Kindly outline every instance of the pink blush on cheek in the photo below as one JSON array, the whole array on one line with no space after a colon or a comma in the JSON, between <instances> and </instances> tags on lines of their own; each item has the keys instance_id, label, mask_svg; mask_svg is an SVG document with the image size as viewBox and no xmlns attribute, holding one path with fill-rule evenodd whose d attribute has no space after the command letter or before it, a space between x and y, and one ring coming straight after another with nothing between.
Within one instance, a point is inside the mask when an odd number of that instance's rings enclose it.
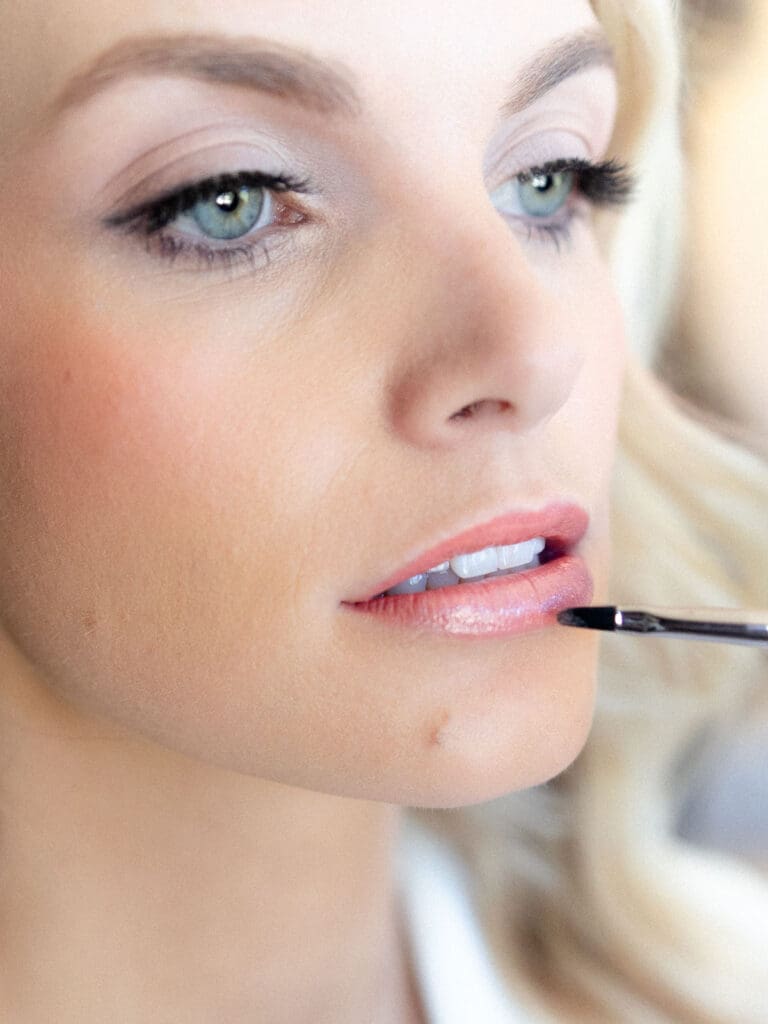
<instances>
[{"instance_id":1,"label":"pink blush on cheek","mask_svg":"<svg viewBox=\"0 0 768 1024\"><path fill-rule=\"evenodd\" d=\"M42 491L62 488L72 499L96 477L110 477L124 467L128 437L140 427L140 418L136 417L134 383L126 372L102 355L96 357L92 351L78 351L75 346L63 345L59 350L45 352L42 359L26 367L18 394L24 399L18 403L13 413L19 428L20 454L30 476L29 482Z\"/></svg>"},{"instance_id":2,"label":"pink blush on cheek","mask_svg":"<svg viewBox=\"0 0 768 1024\"><path fill-rule=\"evenodd\" d=\"M130 353L130 339L115 341L90 325L75 321L69 328L48 335L46 342L18 355L4 415L12 417L19 459L41 491L49 491L57 484L75 502L79 491L103 494L119 492L130 480L139 487L151 485L153 479L167 474L168 462L178 464L178 453L190 450L189 412L195 407L195 394L184 393L184 385L179 385L179 369L157 359L152 366L139 365L150 349L144 338L140 357Z\"/></svg>"},{"instance_id":3,"label":"pink blush on cheek","mask_svg":"<svg viewBox=\"0 0 768 1024\"><path fill-rule=\"evenodd\" d=\"M192 478L204 479L203 467L190 468L188 450L195 445L185 420L164 387L165 375L153 376L114 344L89 342L81 331L56 335L17 360L8 402L0 410L0 423L7 446L0 454L0 553L6 560L9 575L2 582L3 597L13 606L20 599L18 629L38 631L47 620L46 636L54 628L77 643L91 644L72 623L94 609L101 622L101 642L109 645L125 615L155 617L148 609L160 599L181 607L188 584L185 569L193 550L198 564L206 559L192 539L201 536L200 514L208 505ZM45 660L52 666L64 656L59 648L51 648ZM207 537L210 558L220 545L215 537ZM194 405L195 395L186 398L186 409Z\"/></svg>"}]
</instances>

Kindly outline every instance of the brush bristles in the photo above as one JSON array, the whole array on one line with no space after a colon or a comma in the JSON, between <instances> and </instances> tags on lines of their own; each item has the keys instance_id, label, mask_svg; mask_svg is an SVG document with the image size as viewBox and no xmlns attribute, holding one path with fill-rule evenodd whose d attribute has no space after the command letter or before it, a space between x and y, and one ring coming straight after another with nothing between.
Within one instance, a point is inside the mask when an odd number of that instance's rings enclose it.
<instances>
[{"instance_id":1,"label":"brush bristles","mask_svg":"<svg viewBox=\"0 0 768 1024\"><path fill-rule=\"evenodd\" d=\"M607 631L614 631L616 627L615 620L616 607L586 607L568 609L558 614L559 624L580 628Z\"/></svg>"}]
</instances>

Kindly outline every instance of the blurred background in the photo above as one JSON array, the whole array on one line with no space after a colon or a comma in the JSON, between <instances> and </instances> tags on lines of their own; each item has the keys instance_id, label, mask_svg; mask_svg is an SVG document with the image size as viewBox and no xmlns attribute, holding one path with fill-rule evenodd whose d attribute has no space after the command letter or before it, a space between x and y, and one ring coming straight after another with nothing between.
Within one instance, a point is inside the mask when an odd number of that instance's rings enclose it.
<instances>
[{"instance_id":1,"label":"blurred background","mask_svg":"<svg viewBox=\"0 0 768 1024\"><path fill-rule=\"evenodd\" d=\"M768 258L768 190L765 185L768 162L768 3L764 0L684 0L688 70L686 99L683 110L685 147L689 158L689 220L681 282L679 317L664 356L663 372L674 384L677 391L725 419L728 426L745 428L753 445L768 447L768 374L766 370L766 336L768 332L768 291L764 279Z\"/></svg>"},{"instance_id":2,"label":"blurred background","mask_svg":"<svg viewBox=\"0 0 768 1024\"><path fill-rule=\"evenodd\" d=\"M676 318L661 357L660 372L699 415L716 420L715 427L768 458L768 83L768 0L684 0L688 74L683 112L684 140L688 161L688 220ZM692 842L740 856L768 872L768 654L766 658L766 694L757 694L747 709L735 709L732 719L721 721L708 739L706 754L698 763L693 788L677 827L681 835Z\"/></svg>"}]
</instances>

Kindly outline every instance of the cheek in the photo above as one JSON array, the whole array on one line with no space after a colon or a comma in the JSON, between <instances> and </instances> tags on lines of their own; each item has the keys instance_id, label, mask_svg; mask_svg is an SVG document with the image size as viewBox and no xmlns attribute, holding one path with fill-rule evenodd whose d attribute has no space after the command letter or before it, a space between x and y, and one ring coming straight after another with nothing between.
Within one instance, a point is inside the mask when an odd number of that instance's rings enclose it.
<instances>
[{"instance_id":1,"label":"cheek","mask_svg":"<svg viewBox=\"0 0 768 1024\"><path fill-rule=\"evenodd\" d=\"M586 368L584 384L577 395L578 413L581 425L578 433L580 444L570 446L578 455L585 479L593 481L592 489L607 522L607 506L617 445L617 437L624 377L628 354L624 316L612 286L607 282L603 291L598 294L587 321L593 338L593 356ZM594 525L597 531L607 537L607 526L602 523Z\"/></svg>"},{"instance_id":2,"label":"cheek","mask_svg":"<svg viewBox=\"0 0 768 1024\"><path fill-rule=\"evenodd\" d=\"M180 346L177 331L117 335L103 323L74 316L63 329L60 322L32 337L20 335L16 350L11 349L2 382L1 420L4 440L5 495L16 494L6 513L19 512L18 521L36 519L39 526L67 523L73 530L81 520L122 529L141 523L158 528L206 522L205 538L217 535L217 526L227 524L248 531L283 501L292 477L281 468L295 446L296 419L288 411L299 403L292 392L286 367L265 356L259 364L228 352L222 339L188 337Z\"/></svg>"},{"instance_id":3,"label":"cheek","mask_svg":"<svg viewBox=\"0 0 768 1024\"><path fill-rule=\"evenodd\" d=\"M623 314L617 299L614 287L606 273L595 275L591 288L585 283L578 309L570 318L578 324L582 350L585 354L583 378L574 396L579 406L578 414L583 422L584 439L595 446L595 453L602 453L613 448L624 372L627 356L627 346ZM610 459L599 458L595 460L610 463Z\"/></svg>"},{"instance_id":4,"label":"cheek","mask_svg":"<svg viewBox=\"0 0 768 1024\"><path fill-rule=\"evenodd\" d=\"M79 321L66 328L52 333L18 357L14 371L9 374L3 406L4 436L14 438L6 452L11 487L16 491L19 514L40 526L74 527L80 519L104 521L106 512L115 512L120 523L126 497L133 513L141 517L157 502L158 494L169 486L170 470L183 466L200 441L194 417L195 393L184 403L167 386L168 368L155 368L150 375L126 355L131 339L122 339L121 343Z\"/></svg>"},{"instance_id":5,"label":"cheek","mask_svg":"<svg viewBox=\"0 0 768 1024\"><path fill-rule=\"evenodd\" d=\"M276 339L244 354L226 347L226 332L181 332L178 324L153 332L118 332L83 312L48 323L17 318L5 348L5 366L0 382L0 614L7 633L38 672L45 689L79 708L189 754L263 775L290 773L309 736L335 750L328 709L336 688L329 619L337 606L325 590L305 582L328 578L328 539L336 519L327 494L349 460L341 432L315 429L329 414L312 396L332 391L332 383L318 371L302 376L285 355L292 339ZM333 720L346 729L342 697Z\"/></svg>"},{"instance_id":6,"label":"cheek","mask_svg":"<svg viewBox=\"0 0 768 1024\"><path fill-rule=\"evenodd\" d=\"M255 402L249 406L232 387L233 375L172 348L164 337L110 336L103 324L72 317L68 324L37 325L34 334L19 322L8 349L0 407L0 542L3 564L0 573L0 602L6 625L48 679L73 696L113 698L122 688L135 698L135 705L178 699L181 689L190 702L207 700L206 686L246 640L251 651L259 644L254 622L267 634L274 629L274 609L255 585L259 573L274 576L276 563L285 561L287 540L276 525L264 539L263 522L276 522L275 508L286 501L279 478L279 455L267 441L284 410L273 408L268 416L254 412L265 398L244 385Z\"/></svg>"},{"instance_id":7,"label":"cheek","mask_svg":"<svg viewBox=\"0 0 768 1024\"><path fill-rule=\"evenodd\" d=\"M617 427L627 349L623 315L607 272L598 261L585 263L585 269L553 303L557 319L552 328L553 336L567 338L569 350L577 356L578 369L571 382L572 389L567 401L547 426L547 443L543 445L541 455L550 471L550 478L562 481L584 499L592 499L607 490L615 452Z\"/></svg>"}]
</instances>

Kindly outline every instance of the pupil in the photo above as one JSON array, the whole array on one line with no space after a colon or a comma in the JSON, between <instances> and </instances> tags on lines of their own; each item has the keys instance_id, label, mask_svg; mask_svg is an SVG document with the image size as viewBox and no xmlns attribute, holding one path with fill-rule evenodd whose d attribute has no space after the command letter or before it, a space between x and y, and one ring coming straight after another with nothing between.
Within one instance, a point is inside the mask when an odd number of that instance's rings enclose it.
<instances>
[{"instance_id":1,"label":"pupil","mask_svg":"<svg viewBox=\"0 0 768 1024\"><path fill-rule=\"evenodd\" d=\"M215 201L218 207L230 213L236 206L238 202L238 196L232 191L228 191L217 196Z\"/></svg>"},{"instance_id":2,"label":"pupil","mask_svg":"<svg viewBox=\"0 0 768 1024\"><path fill-rule=\"evenodd\" d=\"M531 183L536 190L543 192L548 191L553 185L553 175L539 175L536 175L532 178Z\"/></svg>"}]
</instances>

